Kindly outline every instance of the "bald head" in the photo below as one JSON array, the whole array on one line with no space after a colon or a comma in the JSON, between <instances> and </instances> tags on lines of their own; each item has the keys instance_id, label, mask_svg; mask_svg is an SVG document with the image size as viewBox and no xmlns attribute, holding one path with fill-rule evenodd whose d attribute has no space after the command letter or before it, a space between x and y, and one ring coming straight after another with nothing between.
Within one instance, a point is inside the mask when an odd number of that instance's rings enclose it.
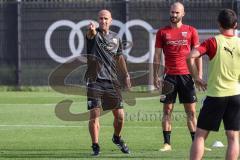
<instances>
[{"instance_id":1,"label":"bald head","mask_svg":"<svg viewBox=\"0 0 240 160\"><path fill-rule=\"evenodd\" d=\"M98 17L99 27L103 32L107 33L109 30L110 26L112 22L112 16L110 11L105 9L100 11L99 10Z\"/></svg>"},{"instance_id":2,"label":"bald head","mask_svg":"<svg viewBox=\"0 0 240 160\"><path fill-rule=\"evenodd\" d=\"M111 12L108 10L104 9L104 10L99 11L98 16L100 16L105 15L111 18L112 18Z\"/></svg>"},{"instance_id":3,"label":"bald head","mask_svg":"<svg viewBox=\"0 0 240 160\"><path fill-rule=\"evenodd\" d=\"M172 4L170 8L170 20L172 24L180 24L182 23L182 19L185 14L184 9L184 8L183 4L179 2L176 2Z\"/></svg>"},{"instance_id":4,"label":"bald head","mask_svg":"<svg viewBox=\"0 0 240 160\"><path fill-rule=\"evenodd\" d=\"M172 8L177 8L183 12L184 12L184 5L183 4L179 2L176 2L172 4L171 7Z\"/></svg>"}]
</instances>

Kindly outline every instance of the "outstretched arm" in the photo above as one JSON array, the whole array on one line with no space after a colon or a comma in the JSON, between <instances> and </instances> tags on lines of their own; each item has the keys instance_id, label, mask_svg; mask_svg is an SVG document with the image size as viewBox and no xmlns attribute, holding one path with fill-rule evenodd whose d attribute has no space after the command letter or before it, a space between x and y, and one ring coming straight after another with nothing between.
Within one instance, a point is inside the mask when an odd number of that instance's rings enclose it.
<instances>
[{"instance_id":1,"label":"outstretched arm","mask_svg":"<svg viewBox=\"0 0 240 160\"><path fill-rule=\"evenodd\" d=\"M88 30L86 34L86 35L88 39L93 39L95 36L97 32L96 31L96 27L94 23L93 22L89 22L91 23L88 25Z\"/></svg>"}]
</instances>

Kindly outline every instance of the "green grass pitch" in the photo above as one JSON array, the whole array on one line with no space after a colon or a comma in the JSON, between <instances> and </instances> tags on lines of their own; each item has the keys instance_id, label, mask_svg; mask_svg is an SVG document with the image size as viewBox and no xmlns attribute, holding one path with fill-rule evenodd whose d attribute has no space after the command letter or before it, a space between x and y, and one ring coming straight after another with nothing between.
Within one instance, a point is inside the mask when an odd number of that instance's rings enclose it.
<instances>
[{"instance_id":1,"label":"green grass pitch","mask_svg":"<svg viewBox=\"0 0 240 160\"><path fill-rule=\"evenodd\" d=\"M68 99L74 101L70 110L73 113L86 112L86 97L66 95L51 91L25 92L6 92L2 91L0 94L0 159L90 159L94 159L91 155L91 142L88 130L88 121L63 121L56 117L55 112L55 105L62 100ZM134 106L125 105L125 126L123 130L122 135L131 150L131 154L127 155L122 154L118 148L112 143L111 139L113 131L112 122L112 114L110 113L101 117L100 143L101 149L101 154L96 159L102 160L119 159L134 159L138 160L143 159L166 159L170 160L177 159L188 159L191 140L186 124L185 113L182 106L177 103L174 108L173 121L173 127L171 140L173 149L171 152L158 152L163 143L161 127L162 106L159 102L159 97L145 98L137 99L137 104ZM206 146L211 147L214 141L218 140L222 141L225 146L224 148L212 148L212 152L205 152L204 159L224 159L226 147L226 141L225 134L222 126L220 132L212 132L206 142ZM199 101L203 98L204 94L198 94ZM199 102L197 106L197 112L199 112L201 103Z\"/></svg>"}]
</instances>

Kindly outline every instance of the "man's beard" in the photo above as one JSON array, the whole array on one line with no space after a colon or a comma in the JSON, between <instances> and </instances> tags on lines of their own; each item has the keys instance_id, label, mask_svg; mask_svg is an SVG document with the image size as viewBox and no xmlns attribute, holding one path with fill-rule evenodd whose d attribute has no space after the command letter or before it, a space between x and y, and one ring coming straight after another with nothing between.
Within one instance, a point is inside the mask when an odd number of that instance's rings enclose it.
<instances>
[{"instance_id":1,"label":"man's beard","mask_svg":"<svg viewBox=\"0 0 240 160\"><path fill-rule=\"evenodd\" d=\"M170 17L171 24L172 23L174 23L175 24L181 21L181 18L174 17Z\"/></svg>"}]
</instances>

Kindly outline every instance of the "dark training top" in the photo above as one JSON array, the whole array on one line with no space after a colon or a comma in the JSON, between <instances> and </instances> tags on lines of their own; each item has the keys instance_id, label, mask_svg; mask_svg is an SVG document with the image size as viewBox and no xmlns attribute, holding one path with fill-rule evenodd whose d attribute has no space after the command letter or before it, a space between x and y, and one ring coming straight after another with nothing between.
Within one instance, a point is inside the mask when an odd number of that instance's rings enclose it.
<instances>
[{"instance_id":1,"label":"dark training top","mask_svg":"<svg viewBox=\"0 0 240 160\"><path fill-rule=\"evenodd\" d=\"M85 38L87 39L87 60L88 58L87 66L88 64L87 71L85 77L88 80L94 80L94 82L97 78L101 79L112 80L117 80L117 67L116 56L118 56L122 54L122 46L121 41L119 37L117 37L117 33L110 31L106 34L104 35L101 30L98 28L96 29L97 33L96 36L92 39Z\"/></svg>"}]
</instances>

